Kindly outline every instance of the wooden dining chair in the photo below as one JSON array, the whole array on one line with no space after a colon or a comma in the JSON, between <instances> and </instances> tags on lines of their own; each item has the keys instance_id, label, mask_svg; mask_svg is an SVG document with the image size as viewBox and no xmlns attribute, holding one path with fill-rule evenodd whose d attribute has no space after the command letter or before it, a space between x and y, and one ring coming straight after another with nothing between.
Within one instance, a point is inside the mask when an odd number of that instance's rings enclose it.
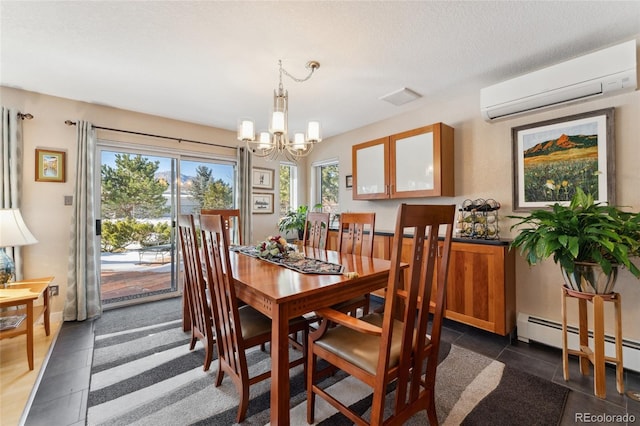
<instances>
[{"instance_id":1,"label":"wooden dining chair","mask_svg":"<svg viewBox=\"0 0 640 426\"><path fill-rule=\"evenodd\" d=\"M372 258L373 254L374 230L375 226L375 212L352 213L350 212L340 214L340 222L338 230L338 252L368 256ZM369 312L370 304L370 295L368 294L343 302L333 308L356 316L357 311L360 307L365 315Z\"/></svg>"},{"instance_id":2,"label":"wooden dining chair","mask_svg":"<svg viewBox=\"0 0 640 426\"><path fill-rule=\"evenodd\" d=\"M212 319L198 246L198 239L193 215L178 215L178 230L182 253L183 269L182 273L184 293L184 300L189 316L191 333L190 350L193 350L198 339L202 341L205 350L204 371L208 370L212 361L215 341L213 330Z\"/></svg>"},{"instance_id":3,"label":"wooden dining chair","mask_svg":"<svg viewBox=\"0 0 640 426\"><path fill-rule=\"evenodd\" d=\"M242 222L241 214L239 209L201 209L200 214L203 215L221 215L223 219L225 227L228 233L228 240L229 244L234 244L243 245L243 238L241 222Z\"/></svg>"},{"instance_id":4,"label":"wooden dining chair","mask_svg":"<svg viewBox=\"0 0 640 426\"><path fill-rule=\"evenodd\" d=\"M322 249L326 249L328 236L330 213L316 212L307 213L302 246Z\"/></svg>"},{"instance_id":5,"label":"wooden dining chair","mask_svg":"<svg viewBox=\"0 0 640 426\"><path fill-rule=\"evenodd\" d=\"M455 205L413 205L401 204L398 209L391 258L391 265L383 313L371 313L359 319L329 308L318 309L316 313L323 319L320 328L309 334L307 378L307 421L314 423L315 397L320 396L358 425L401 425L420 410L427 410L429 425L438 425L436 411L434 389L444 309ZM317 371L319 357L330 364L328 368L338 368L373 388L370 418L365 420L331 394L331 390L319 387L318 379L324 376L324 369ZM412 234L410 249L409 280L402 280L401 255L405 234ZM387 408L389 414L385 420L385 398L389 384L395 381L396 387L391 406ZM431 286L436 285L434 312L430 318ZM444 230L444 240L439 250L439 232ZM327 320L338 326L327 328ZM427 336L429 321L432 326Z\"/></svg>"},{"instance_id":6,"label":"wooden dining chair","mask_svg":"<svg viewBox=\"0 0 640 426\"><path fill-rule=\"evenodd\" d=\"M236 421L240 423L245 419L249 398L249 386L270 377L270 370L250 378L245 351L250 348L271 341L271 319L247 305L239 306L233 283L232 267L230 263L226 229L221 215L201 215L200 222L204 261L210 292L214 327L217 338L219 367L215 379L215 387L220 386L225 373L230 376L236 388L240 398ZM304 340L302 344L290 338L291 343L303 352L301 357L290 362L290 368L303 364L306 369L306 344L308 333L308 326L305 318L299 317L290 321L289 330L292 335L302 332Z\"/></svg>"}]
</instances>

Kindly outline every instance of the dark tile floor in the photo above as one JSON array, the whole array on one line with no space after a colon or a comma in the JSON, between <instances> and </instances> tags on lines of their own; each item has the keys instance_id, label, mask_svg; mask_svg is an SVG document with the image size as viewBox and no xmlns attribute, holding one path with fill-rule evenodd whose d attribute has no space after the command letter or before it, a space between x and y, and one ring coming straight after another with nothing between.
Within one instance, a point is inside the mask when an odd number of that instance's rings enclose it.
<instances>
[{"instance_id":1,"label":"dark tile floor","mask_svg":"<svg viewBox=\"0 0 640 426\"><path fill-rule=\"evenodd\" d=\"M556 382L571 389L561 425L588 423L594 425L625 425L640 424L640 403L616 392L614 368L607 368L607 400L597 399L593 394L593 376L580 376L576 359L571 360L569 381L565 382L562 375L561 350L534 343L528 344L507 337L499 336L451 321L446 321L443 333L443 339L546 379ZM85 424L94 335L92 322L64 322L24 425L60 426ZM625 389L640 390L640 374L625 370ZM626 414L628 420L617 422L610 416ZM580 421L590 415L589 421Z\"/></svg>"}]
</instances>

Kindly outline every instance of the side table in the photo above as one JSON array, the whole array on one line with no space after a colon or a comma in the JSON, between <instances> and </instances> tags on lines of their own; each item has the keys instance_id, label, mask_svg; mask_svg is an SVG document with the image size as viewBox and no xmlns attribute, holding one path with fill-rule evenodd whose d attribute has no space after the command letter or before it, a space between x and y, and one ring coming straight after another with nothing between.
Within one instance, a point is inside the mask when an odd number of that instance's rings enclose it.
<instances>
[{"instance_id":1,"label":"side table","mask_svg":"<svg viewBox=\"0 0 640 426\"><path fill-rule=\"evenodd\" d=\"M34 323L43 315L46 335L49 336L50 332L49 285L53 280L53 277L42 278L9 283L7 288L0 289L0 308L25 306L22 308L8 312L12 315L26 315L26 318L16 327L0 331L0 340L24 334L27 334L27 354L29 369L34 370L33 335L34 337L33 327ZM42 295L43 297L43 305L34 306L34 302Z\"/></svg>"},{"instance_id":2,"label":"side table","mask_svg":"<svg viewBox=\"0 0 640 426\"><path fill-rule=\"evenodd\" d=\"M600 294L592 294L575 291L562 286L562 322L563 344L563 373L565 381L569 380L568 354L579 356L580 372L584 375L588 375L590 370L589 363L594 365L594 394L600 398L606 399L605 362L616 364L616 385L618 393L624 394L623 373L621 315L621 297L618 293ZM579 316L579 350L568 349L567 338L567 313L566 304L567 298L574 298L578 300ZM616 357L605 356L604 345L605 341L604 330L604 302L613 302L615 311L615 347ZM589 347L588 336L587 302L593 303L593 350Z\"/></svg>"}]
</instances>

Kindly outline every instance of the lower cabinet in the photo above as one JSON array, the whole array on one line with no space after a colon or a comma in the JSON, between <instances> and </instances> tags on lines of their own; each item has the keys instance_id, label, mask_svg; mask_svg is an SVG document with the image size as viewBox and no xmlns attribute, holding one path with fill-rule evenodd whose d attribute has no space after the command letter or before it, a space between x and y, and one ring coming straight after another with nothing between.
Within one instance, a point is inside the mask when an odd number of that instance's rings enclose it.
<instances>
[{"instance_id":1,"label":"lower cabinet","mask_svg":"<svg viewBox=\"0 0 640 426\"><path fill-rule=\"evenodd\" d=\"M515 252L509 250L508 242L503 241L457 240L452 243L450 259L445 317L452 320L505 336L512 332L516 324L515 269ZM374 241L374 257L389 259L393 236L387 234L381 235L376 233ZM329 231L327 249L337 250L337 231ZM405 239L408 245L404 245L400 260L409 263L410 239ZM372 293L380 297L384 297L384 289Z\"/></svg>"},{"instance_id":2,"label":"lower cabinet","mask_svg":"<svg viewBox=\"0 0 640 426\"><path fill-rule=\"evenodd\" d=\"M506 335L514 330L516 323L515 282L515 253L509 249L507 244L497 245L468 242L453 242L450 258L445 317L460 322L501 335Z\"/></svg>"}]
</instances>

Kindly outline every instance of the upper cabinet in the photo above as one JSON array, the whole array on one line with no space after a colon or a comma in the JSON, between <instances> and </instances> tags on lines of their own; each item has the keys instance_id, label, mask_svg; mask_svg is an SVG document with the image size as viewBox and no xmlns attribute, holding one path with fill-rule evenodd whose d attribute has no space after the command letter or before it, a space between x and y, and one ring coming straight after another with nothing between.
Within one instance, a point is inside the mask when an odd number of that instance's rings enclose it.
<instances>
[{"instance_id":1,"label":"upper cabinet","mask_svg":"<svg viewBox=\"0 0 640 426\"><path fill-rule=\"evenodd\" d=\"M434 124L356 145L352 147L353 199L367 200L395 198L409 198L439 196L454 196L454 163L453 128L441 123Z\"/></svg>"}]
</instances>

